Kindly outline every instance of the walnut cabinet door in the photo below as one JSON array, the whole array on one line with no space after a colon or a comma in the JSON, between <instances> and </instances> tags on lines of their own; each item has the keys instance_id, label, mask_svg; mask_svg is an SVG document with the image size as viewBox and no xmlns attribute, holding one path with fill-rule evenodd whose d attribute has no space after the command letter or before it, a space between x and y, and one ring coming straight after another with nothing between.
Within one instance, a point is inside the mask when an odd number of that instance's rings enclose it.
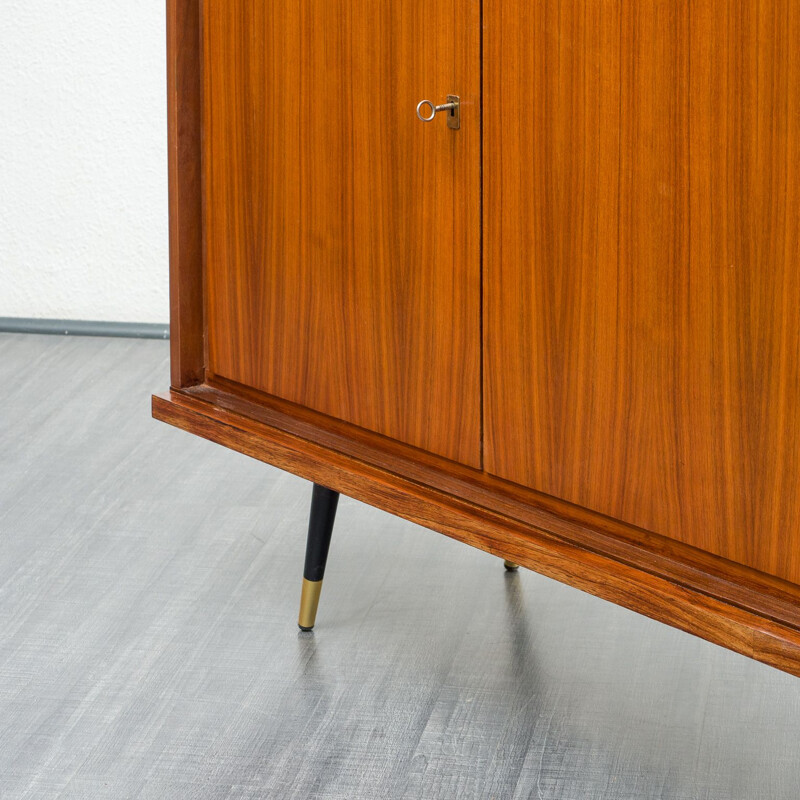
<instances>
[{"instance_id":1,"label":"walnut cabinet door","mask_svg":"<svg viewBox=\"0 0 800 800\"><path fill-rule=\"evenodd\" d=\"M485 466L489 473L784 579L800 584L800 7L794 0L653 0L645 3L614 0L485 0L485 126ZM526 87L524 104L519 102L519 86Z\"/></svg>"},{"instance_id":2,"label":"walnut cabinet door","mask_svg":"<svg viewBox=\"0 0 800 800\"><path fill-rule=\"evenodd\" d=\"M480 0L406 0L396 3L355 0L306 1L207 0L203 4L203 160L205 260L206 377L264 392L471 466L481 465ZM459 129L447 125L448 109L426 124L415 111L422 99L445 105L448 95L459 96Z\"/></svg>"}]
</instances>

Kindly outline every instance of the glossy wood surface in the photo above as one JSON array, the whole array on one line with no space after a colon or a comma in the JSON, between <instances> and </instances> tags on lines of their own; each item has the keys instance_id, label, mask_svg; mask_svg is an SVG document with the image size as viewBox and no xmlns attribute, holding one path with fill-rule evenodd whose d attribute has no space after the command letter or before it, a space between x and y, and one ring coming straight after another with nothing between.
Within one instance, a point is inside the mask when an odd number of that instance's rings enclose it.
<instances>
[{"instance_id":1,"label":"glossy wood surface","mask_svg":"<svg viewBox=\"0 0 800 800\"><path fill-rule=\"evenodd\" d=\"M791 0L728 2L724 0L656 0L646 3L485 0L485 24L485 266L484 281L486 468L493 474L777 576L800 582L800 83L800 6ZM518 102L520 86L529 87L526 103Z\"/></svg>"},{"instance_id":2,"label":"glossy wood surface","mask_svg":"<svg viewBox=\"0 0 800 800\"><path fill-rule=\"evenodd\" d=\"M210 0L204 4L206 304L209 372L467 464L480 466L480 3L476 0L415 0L398 4L337 0L315 3ZM461 130L450 130L442 117L427 125L417 119L414 107L424 97L441 103L451 93L462 97Z\"/></svg>"}]
</instances>

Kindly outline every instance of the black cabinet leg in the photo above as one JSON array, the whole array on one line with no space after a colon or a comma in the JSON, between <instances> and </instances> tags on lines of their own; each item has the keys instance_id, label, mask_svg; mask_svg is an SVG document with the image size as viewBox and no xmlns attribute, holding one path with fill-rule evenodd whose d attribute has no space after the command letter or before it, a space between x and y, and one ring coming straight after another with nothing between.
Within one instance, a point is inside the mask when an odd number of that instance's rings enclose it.
<instances>
[{"instance_id":1,"label":"black cabinet leg","mask_svg":"<svg viewBox=\"0 0 800 800\"><path fill-rule=\"evenodd\" d=\"M314 627L321 589L335 518L339 497L339 493L314 483L312 494L299 617L298 624L301 630L308 631Z\"/></svg>"}]
</instances>

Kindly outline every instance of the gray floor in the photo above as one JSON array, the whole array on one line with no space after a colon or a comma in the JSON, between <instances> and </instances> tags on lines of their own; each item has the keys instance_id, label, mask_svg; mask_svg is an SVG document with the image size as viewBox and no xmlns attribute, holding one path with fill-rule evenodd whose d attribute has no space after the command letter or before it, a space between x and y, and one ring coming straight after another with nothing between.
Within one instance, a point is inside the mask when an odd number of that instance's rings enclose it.
<instances>
[{"instance_id":1,"label":"gray floor","mask_svg":"<svg viewBox=\"0 0 800 800\"><path fill-rule=\"evenodd\" d=\"M0 334L0 798L575 798L793 798L800 796L800 681L529 572L507 576L498 560L348 499L342 499L316 633L299 634L295 624L310 485L303 481L149 419L149 393L167 385L167 342Z\"/></svg>"}]
</instances>

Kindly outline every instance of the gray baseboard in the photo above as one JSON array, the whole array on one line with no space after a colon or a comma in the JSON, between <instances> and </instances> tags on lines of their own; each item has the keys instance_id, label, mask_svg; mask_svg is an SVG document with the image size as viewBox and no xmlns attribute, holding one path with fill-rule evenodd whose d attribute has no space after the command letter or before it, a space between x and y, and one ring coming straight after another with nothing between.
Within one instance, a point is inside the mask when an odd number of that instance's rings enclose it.
<instances>
[{"instance_id":1,"label":"gray baseboard","mask_svg":"<svg viewBox=\"0 0 800 800\"><path fill-rule=\"evenodd\" d=\"M6 317L0 317L0 332L66 335L119 337L157 339L169 339L169 325L158 323L140 323L105 321L68 320Z\"/></svg>"}]
</instances>

